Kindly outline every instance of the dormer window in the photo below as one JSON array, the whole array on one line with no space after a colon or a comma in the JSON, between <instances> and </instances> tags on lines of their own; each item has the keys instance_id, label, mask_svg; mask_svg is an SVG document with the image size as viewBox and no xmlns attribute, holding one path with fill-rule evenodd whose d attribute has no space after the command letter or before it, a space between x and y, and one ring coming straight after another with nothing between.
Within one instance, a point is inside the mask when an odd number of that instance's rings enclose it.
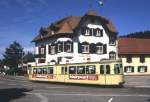
<instances>
[{"instance_id":1,"label":"dormer window","mask_svg":"<svg viewBox=\"0 0 150 102\"><path fill-rule=\"evenodd\" d=\"M86 36L89 36L90 34L90 29L88 28L86 28L85 33Z\"/></svg>"},{"instance_id":2,"label":"dormer window","mask_svg":"<svg viewBox=\"0 0 150 102\"><path fill-rule=\"evenodd\" d=\"M98 37L102 37L103 35L103 29L101 29L97 28L96 31L96 36Z\"/></svg>"},{"instance_id":3,"label":"dormer window","mask_svg":"<svg viewBox=\"0 0 150 102\"><path fill-rule=\"evenodd\" d=\"M110 46L115 46L116 45L116 41L115 38L110 38L109 43Z\"/></svg>"}]
</instances>

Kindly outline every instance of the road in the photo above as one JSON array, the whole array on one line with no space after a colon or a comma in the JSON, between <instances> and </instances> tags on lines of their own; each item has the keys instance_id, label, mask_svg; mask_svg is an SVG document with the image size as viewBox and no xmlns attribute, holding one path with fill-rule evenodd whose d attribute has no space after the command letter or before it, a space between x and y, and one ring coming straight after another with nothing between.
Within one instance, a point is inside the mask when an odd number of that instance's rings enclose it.
<instances>
[{"instance_id":1,"label":"road","mask_svg":"<svg viewBox=\"0 0 150 102\"><path fill-rule=\"evenodd\" d=\"M150 102L150 88L148 87L126 87L122 88L110 87L106 87L81 85L70 85L66 84L50 83L38 83L32 82L25 80L7 79L9 78L0 77L0 102Z\"/></svg>"}]
</instances>

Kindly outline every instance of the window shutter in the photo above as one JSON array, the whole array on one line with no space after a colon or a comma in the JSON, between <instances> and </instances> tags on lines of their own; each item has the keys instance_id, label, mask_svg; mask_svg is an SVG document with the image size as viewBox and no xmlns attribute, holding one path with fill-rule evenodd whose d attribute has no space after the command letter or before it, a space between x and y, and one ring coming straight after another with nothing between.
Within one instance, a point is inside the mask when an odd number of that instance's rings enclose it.
<instances>
[{"instance_id":1,"label":"window shutter","mask_svg":"<svg viewBox=\"0 0 150 102\"><path fill-rule=\"evenodd\" d=\"M138 72L140 72L140 66L138 66Z\"/></svg>"},{"instance_id":2,"label":"window shutter","mask_svg":"<svg viewBox=\"0 0 150 102\"><path fill-rule=\"evenodd\" d=\"M73 42L71 42L71 52L73 52Z\"/></svg>"},{"instance_id":3,"label":"window shutter","mask_svg":"<svg viewBox=\"0 0 150 102\"><path fill-rule=\"evenodd\" d=\"M82 35L85 35L85 31L86 31L85 27L82 27L81 30Z\"/></svg>"},{"instance_id":4,"label":"window shutter","mask_svg":"<svg viewBox=\"0 0 150 102\"><path fill-rule=\"evenodd\" d=\"M78 53L82 53L82 44L80 43L78 43Z\"/></svg>"},{"instance_id":5,"label":"window shutter","mask_svg":"<svg viewBox=\"0 0 150 102\"><path fill-rule=\"evenodd\" d=\"M48 53L51 54L51 46L49 44L48 49Z\"/></svg>"},{"instance_id":6,"label":"window shutter","mask_svg":"<svg viewBox=\"0 0 150 102\"><path fill-rule=\"evenodd\" d=\"M92 36L92 29L88 29L90 30L90 34L88 35Z\"/></svg>"},{"instance_id":7,"label":"window shutter","mask_svg":"<svg viewBox=\"0 0 150 102\"><path fill-rule=\"evenodd\" d=\"M103 53L106 54L107 54L107 44L104 44L103 49L104 50Z\"/></svg>"},{"instance_id":8,"label":"window shutter","mask_svg":"<svg viewBox=\"0 0 150 102\"><path fill-rule=\"evenodd\" d=\"M64 42L64 52L67 52L67 43L70 43L68 42Z\"/></svg>"},{"instance_id":9,"label":"window shutter","mask_svg":"<svg viewBox=\"0 0 150 102\"><path fill-rule=\"evenodd\" d=\"M124 67L124 72L127 72L127 67Z\"/></svg>"},{"instance_id":10,"label":"window shutter","mask_svg":"<svg viewBox=\"0 0 150 102\"><path fill-rule=\"evenodd\" d=\"M96 36L97 30L95 29L93 29L93 35Z\"/></svg>"},{"instance_id":11,"label":"window shutter","mask_svg":"<svg viewBox=\"0 0 150 102\"><path fill-rule=\"evenodd\" d=\"M44 55L46 55L46 46L44 46Z\"/></svg>"},{"instance_id":12,"label":"window shutter","mask_svg":"<svg viewBox=\"0 0 150 102\"><path fill-rule=\"evenodd\" d=\"M93 44L90 44L90 53L96 53L96 48L95 44L91 43Z\"/></svg>"},{"instance_id":13,"label":"window shutter","mask_svg":"<svg viewBox=\"0 0 150 102\"><path fill-rule=\"evenodd\" d=\"M41 52L41 47L38 47L38 53L40 56Z\"/></svg>"},{"instance_id":14,"label":"window shutter","mask_svg":"<svg viewBox=\"0 0 150 102\"><path fill-rule=\"evenodd\" d=\"M134 72L134 67L130 67L132 68L132 72Z\"/></svg>"},{"instance_id":15,"label":"window shutter","mask_svg":"<svg viewBox=\"0 0 150 102\"><path fill-rule=\"evenodd\" d=\"M147 72L147 65L145 68L145 72Z\"/></svg>"},{"instance_id":16,"label":"window shutter","mask_svg":"<svg viewBox=\"0 0 150 102\"><path fill-rule=\"evenodd\" d=\"M101 38L103 35L103 29L100 30Z\"/></svg>"},{"instance_id":17,"label":"window shutter","mask_svg":"<svg viewBox=\"0 0 150 102\"><path fill-rule=\"evenodd\" d=\"M57 45L55 45L55 54L57 54L58 50L57 49Z\"/></svg>"}]
</instances>

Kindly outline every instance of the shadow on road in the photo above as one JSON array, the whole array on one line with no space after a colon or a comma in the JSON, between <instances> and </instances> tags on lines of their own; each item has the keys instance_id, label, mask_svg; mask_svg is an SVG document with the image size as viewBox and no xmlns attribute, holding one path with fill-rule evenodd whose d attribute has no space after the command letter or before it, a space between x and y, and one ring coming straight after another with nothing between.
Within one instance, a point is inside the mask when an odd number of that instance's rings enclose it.
<instances>
[{"instance_id":1,"label":"shadow on road","mask_svg":"<svg viewBox=\"0 0 150 102\"><path fill-rule=\"evenodd\" d=\"M0 102L8 102L12 100L20 98L26 96L25 92L27 92L32 91L24 88L10 88L8 89L0 89Z\"/></svg>"}]
</instances>

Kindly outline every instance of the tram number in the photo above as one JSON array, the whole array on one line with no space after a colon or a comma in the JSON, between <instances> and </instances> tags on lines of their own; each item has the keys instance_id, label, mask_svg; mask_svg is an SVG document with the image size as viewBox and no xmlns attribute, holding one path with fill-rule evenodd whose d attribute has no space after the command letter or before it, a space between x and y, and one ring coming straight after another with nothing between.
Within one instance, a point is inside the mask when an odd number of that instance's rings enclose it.
<instances>
[{"instance_id":1,"label":"tram number","mask_svg":"<svg viewBox=\"0 0 150 102\"><path fill-rule=\"evenodd\" d=\"M52 75L41 75L35 74L31 77L36 78L44 78L49 79L53 79L55 77Z\"/></svg>"},{"instance_id":2,"label":"tram number","mask_svg":"<svg viewBox=\"0 0 150 102\"><path fill-rule=\"evenodd\" d=\"M98 75L69 75L69 79L76 80L98 80Z\"/></svg>"}]
</instances>

